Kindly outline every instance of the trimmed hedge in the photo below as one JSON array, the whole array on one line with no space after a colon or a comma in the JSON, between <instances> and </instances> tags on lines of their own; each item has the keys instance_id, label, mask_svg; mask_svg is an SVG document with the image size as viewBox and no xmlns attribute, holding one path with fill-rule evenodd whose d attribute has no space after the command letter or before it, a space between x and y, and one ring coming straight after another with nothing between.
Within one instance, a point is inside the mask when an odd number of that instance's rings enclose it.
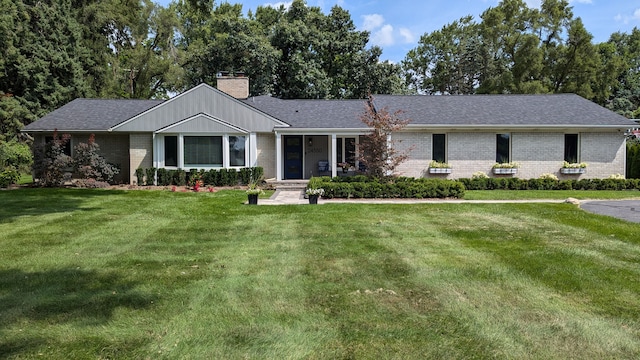
<instances>
[{"instance_id":1,"label":"trimmed hedge","mask_svg":"<svg viewBox=\"0 0 640 360\"><path fill-rule=\"evenodd\" d=\"M172 170L161 168L137 169L136 172L140 171L141 174L147 174L147 176L151 176L149 171L156 171L158 186L168 186L172 185L183 186L193 183L194 179L198 179L203 181L203 185L208 186L227 186L248 185L254 179L262 179L264 172L262 167L253 167L252 168L230 169L221 168L208 170L200 169L190 169L188 172L182 169ZM150 182L146 185L152 185Z\"/></svg>"},{"instance_id":2,"label":"trimmed hedge","mask_svg":"<svg viewBox=\"0 0 640 360\"><path fill-rule=\"evenodd\" d=\"M570 180L534 179L506 178L463 178L457 180L463 183L467 190L640 190L640 179L592 179Z\"/></svg>"},{"instance_id":3,"label":"trimmed hedge","mask_svg":"<svg viewBox=\"0 0 640 360\"><path fill-rule=\"evenodd\" d=\"M334 178L326 177L315 177L309 180L308 188L324 188L324 198L463 198L465 190L464 185L460 182L452 180L436 179L428 179L424 178L418 179L402 177L396 178L385 178L381 179L364 176L355 176L351 177L338 177Z\"/></svg>"}]
</instances>

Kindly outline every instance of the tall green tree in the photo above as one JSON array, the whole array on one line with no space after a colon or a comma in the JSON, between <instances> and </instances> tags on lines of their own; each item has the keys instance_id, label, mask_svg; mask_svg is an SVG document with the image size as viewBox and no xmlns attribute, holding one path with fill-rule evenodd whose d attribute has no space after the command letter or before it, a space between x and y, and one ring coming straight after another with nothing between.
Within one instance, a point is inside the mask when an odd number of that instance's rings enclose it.
<instances>
[{"instance_id":1,"label":"tall green tree","mask_svg":"<svg viewBox=\"0 0 640 360\"><path fill-rule=\"evenodd\" d=\"M425 93L458 94L487 93L552 93L573 92L590 99L602 98L611 86L611 72L617 68L616 60L608 56L606 65L601 58L601 49L592 44L593 37L585 28L580 18L575 18L567 0L543 0L540 10L529 8L524 0L505 0L483 12L479 23L475 23L471 17L465 17L434 32L422 36L418 47L409 52L403 64L405 73L412 85L419 91ZM609 71L603 79L596 76L604 70Z\"/></svg>"},{"instance_id":2,"label":"tall green tree","mask_svg":"<svg viewBox=\"0 0 640 360\"><path fill-rule=\"evenodd\" d=\"M0 17L0 52L0 119L3 137L10 138L24 125L75 98L95 95L90 86L84 66L90 54L82 45L82 34L80 26L72 15L73 11L70 0L59 0L47 2L37 1L18 1L0 0L3 13Z\"/></svg>"},{"instance_id":3,"label":"tall green tree","mask_svg":"<svg viewBox=\"0 0 640 360\"><path fill-rule=\"evenodd\" d=\"M429 94L468 94L473 93L480 83L480 77L482 76L483 62L481 39L479 35L479 26L473 20L470 15L445 26L440 30L422 36L416 49L410 50L402 64L408 70L405 75L409 84L420 91Z\"/></svg>"},{"instance_id":4,"label":"tall green tree","mask_svg":"<svg viewBox=\"0 0 640 360\"><path fill-rule=\"evenodd\" d=\"M189 4L179 4L177 7L182 27L180 45L185 53L184 66L186 70L186 86L193 86L203 82L215 84L217 74L221 71L228 71L232 72L241 71L251 78L250 87L250 94L270 93L272 85L272 76L278 54L268 41L260 24L255 20L243 17L241 4L232 5L224 3L216 7L209 9L194 7Z\"/></svg>"},{"instance_id":5,"label":"tall green tree","mask_svg":"<svg viewBox=\"0 0 640 360\"><path fill-rule=\"evenodd\" d=\"M617 82L611 88L611 93L607 100L606 106L612 110L617 112L629 118L640 118L640 29L634 28L630 34L619 33L614 33L610 38L607 49L615 53L609 55L610 61L614 63L611 67L618 70L617 75ZM623 65L617 66L619 61Z\"/></svg>"}]
</instances>

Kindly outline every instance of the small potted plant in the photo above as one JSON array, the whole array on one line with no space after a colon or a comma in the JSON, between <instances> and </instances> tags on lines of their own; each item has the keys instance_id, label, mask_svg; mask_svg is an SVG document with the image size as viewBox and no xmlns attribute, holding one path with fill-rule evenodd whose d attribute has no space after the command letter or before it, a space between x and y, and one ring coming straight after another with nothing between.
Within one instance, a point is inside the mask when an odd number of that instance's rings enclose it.
<instances>
[{"instance_id":1,"label":"small potted plant","mask_svg":"<svg viewBox=\"0 0 640 360\"><path fill-rule=\"evenodd\" d=\"M560 171L563 174L582 174L586 173L586 169L588 164L583 162L579 163L572 163L565 161L564 161Z\"/></svg>"},{"instance_id":2,"label":"small potted plant","mask_svg":"<svg viewBox=\"0 0 640 360\"><path fill-rule=\"evenodd\" d=\"M506 163L497 163L492 166L493 173L497 175L511 175L516 174L520 165L516 162L508 162Z\"/></svg>"},{"instance_id":3,"label":"small potted plant","mask_svg":"<svg viewBox=\"0 0 640 360\"><path fill-rule=\"evenodd\" d=\"M258 201L258 196L264 193L255 183L251 183L246 191L248 198L248 204L253 205L257 205Z\"/></svg>"},{"instance_id":4,"label":"small potted plant","mask_svg":"<svg viewBox=\"0 0 640 360\"><path fill-rule=\"evenodd\" d=\"M320 188L310 188L306 189L306 194L308 198L309 202L309 204L317 204L318 200L320 196L324 195L324 189Z\"/></svg>"},{"instance_id":5,"label":"small potted plant","mask_svg":"<svg viewBox=\"0 0 640 360\"><path fill-rule=\"evenodd\" d=\"M451 165L445 162L439 162L435 160L432 160L429 165L429 173L434 174L450 174L452 171Z\"/></svg>"}]
</instances>

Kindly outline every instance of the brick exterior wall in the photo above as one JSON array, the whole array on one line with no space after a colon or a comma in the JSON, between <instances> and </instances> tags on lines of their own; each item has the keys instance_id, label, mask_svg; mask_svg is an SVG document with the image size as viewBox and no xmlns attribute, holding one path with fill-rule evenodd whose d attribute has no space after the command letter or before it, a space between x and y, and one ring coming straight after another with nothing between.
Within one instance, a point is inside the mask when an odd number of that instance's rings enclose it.
<instances>
[{"instance_id":1,"label":"brick exterior wall","mask_svg":"<svg viewBox=\"0 0 640 360\"><path fill-rule=\"evenodd\" d=\"M149 168L153 166L153 139L152 134L142 133L139 134L133 133L129 135L129 159L130 163L129 174L129 183L134 184L136 180L135 174L135 170L140 167L145 168Z\"/></svg>"},{"instance_id":2,"label":"brick exterior wall","mask_svg":"<svg viewBox=\"0 0 640 360\"><path fill-rule=\"evenodd\" d=\"M580 162L588 163L586 174L572 175L561 174L560 169L564 160L564 133L544 132L511 132L511 160L521 164L515 176L521 178L538 178L541 174L548 173L554 174L560 179L605 178L613 174L624 174L626 150L623 136L617 132L580 133ZM447 161L453 169L451 174L428 174L428 166L432 156L432 133L424 132L420 133L399 133L393 138L403 141L396 145L396 149L405 149L413 146L409 160L396 169L398 175L414 177L453 178L469 178L476 172L481 171L492 177L503 177L512 175L493 175L492 170L496 155L496 133L482 132L467 133L459 132L447 133Z\"/></svg>"},{"instance_id":3,"label":"brick exterior wall","mask_svg":"<svg viewBox=\"0 0 640 360\"><path fill-rule=\"evenodd\" d=\"M235 98L240 99L247 99L249 96L249 77L217 77L217 88L221 91Z\"/></svg>"},{"instance_id":4,"label":"brick exterior wall","mask_svg":"<svg viewBox=\"0 0 640 360\"><path fill-rule=\"evenodd\" d=\"M588 178L606 178L613 174L625 174L625 170L626 147L621 133L582 133L580 136L581 154L580 161L588 163L587 172L584 176Z\"/></svg>"},{"instance_id":5,"label":"brick exterior wall","mask_svg":"<svg viewBox=\"0 0 640 360\"><path fill-rule=\"evenodd\" d=\"M264 133L262 134L257 134L257 166L263 167L264 171L264 175L265 179L275 178L277 170L276 167L276 141L275 134L269 133Z\"/></svg>"},{"instance_id":6,"label":"brick exterior wall","mask_svg":"<svg viewBox=\"0 0 640 360\"><path fill-rule=\"evenodd\" d=\"M396 169L396 173L401 176L414 177L423 177L428 176L427 169L432 157L432 134L424 132L416 132L414 133L404 133L400 134L394 138L395 143L394 147L400 152L404 152L408 150L409 159L401 164Z\"/></svg>"}]
</instances>

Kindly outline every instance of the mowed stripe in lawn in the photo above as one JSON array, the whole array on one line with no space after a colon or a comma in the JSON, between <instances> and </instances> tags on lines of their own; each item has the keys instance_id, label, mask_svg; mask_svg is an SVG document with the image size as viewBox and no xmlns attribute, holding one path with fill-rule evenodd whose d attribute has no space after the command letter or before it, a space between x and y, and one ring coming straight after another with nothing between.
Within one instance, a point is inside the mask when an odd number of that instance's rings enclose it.
<instances>
[{"instance_id":1,"label":"mowed stripe in lawn","mask_svg":"<svg viewBox=\"0 0 640 360\"><path fill-rule=\"evenodd\" d=\"M0 222L1 264L0 318L0 350L14 356L64 358L73 353L77 357L164 358L373 358L551 358L574 356L580 358L634 358L640 353L638 266L640 258L637 233L640 226L585 213L570 204L461 204L383 205L346 204L262 207L243 206L246 196L241 192L222 192L214 194L182 194L166 192L60 192L43 190L40 194L58 195L58 201L43 201L43 205L17 209ZM35 206L38 190L24 193L25 202Z\"/></svg>"}]
</instances>

